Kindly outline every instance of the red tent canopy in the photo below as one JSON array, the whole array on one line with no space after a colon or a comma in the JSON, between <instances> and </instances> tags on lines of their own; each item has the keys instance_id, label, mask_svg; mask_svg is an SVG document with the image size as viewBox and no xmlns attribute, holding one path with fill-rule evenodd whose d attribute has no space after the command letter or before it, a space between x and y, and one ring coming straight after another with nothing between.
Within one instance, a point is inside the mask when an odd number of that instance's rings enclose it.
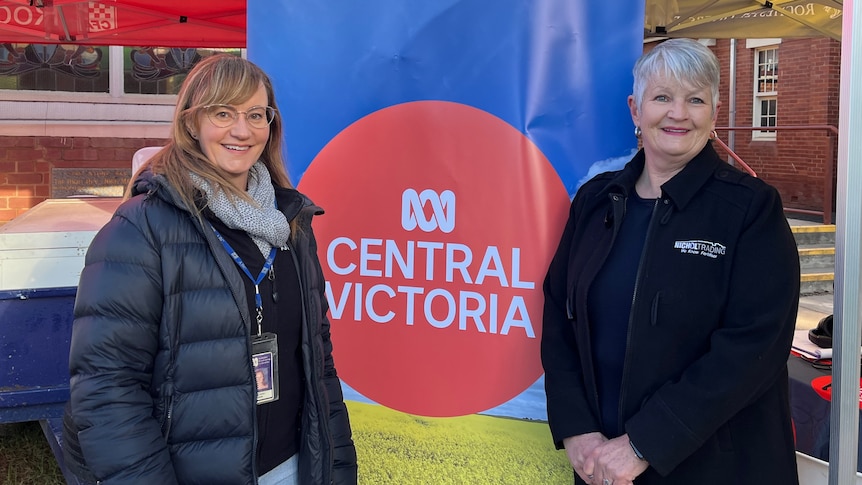
<instances>
[{"instance_id":1,"label":"red tent canopy","mask_svg":"<svg viewBox=\"0 0 862 485\"><path fill-rule=\"evenodd\" d=\"M0 43L67 44L177 47L246 47L246 0L112 0L92 1L70 0L0 0Z\"/></svg>"}]
</instances>

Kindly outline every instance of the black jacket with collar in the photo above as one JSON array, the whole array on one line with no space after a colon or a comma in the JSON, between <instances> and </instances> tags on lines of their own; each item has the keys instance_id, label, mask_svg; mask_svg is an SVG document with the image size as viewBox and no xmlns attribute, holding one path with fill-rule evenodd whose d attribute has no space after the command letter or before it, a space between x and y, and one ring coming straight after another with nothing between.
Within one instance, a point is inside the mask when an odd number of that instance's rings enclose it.
<instances>
[{"instance_id":1,"label":"black jacket with collar","mask_svg":"<svg viewBox=\"0 0 862 485\"><path fill-rule=\"evenodd\" d=\"M90 472L104 484L255 484L256 398L249 340L251 320L242 276L210 228L204 229L197 218L187 210L163 177L145 172L136 183L132 198L121 205L107 225L100 230L89 247L76 298L70 355L70 401L64 445L82 453ZM311 226L312 216L323 211L293 189L276 189L280 209L301 228L291 241L301 282L303 307L302 358L305 374L299 459L299 482L305 484L356 484L356 458L347 412L333 363L323 279Z\"/></svg>"},{"instance_id":2,"label":"black jacket with collar","mask_svg":"<svg viewBox=\"0 0 862 485\"><path fill-rule=\"evenodd\" d=\"M664 186L650 221L637 275L627 338L619 407L623 429L652 466L636 480L636 484L797 484L793 436L788 401L787 361L795 325L800 281L798 253L776 189L728 165L708 145ZM542 347L550 425L554 441L561 448L563 438L600 430L598 397L590 345L587 294L594 279L606 259L625 214L625 202L644 166L643 150L620 171L598 175L581 188L571 204L568 222L544 283L545 299Z\"/></svg>"}]
</instances>

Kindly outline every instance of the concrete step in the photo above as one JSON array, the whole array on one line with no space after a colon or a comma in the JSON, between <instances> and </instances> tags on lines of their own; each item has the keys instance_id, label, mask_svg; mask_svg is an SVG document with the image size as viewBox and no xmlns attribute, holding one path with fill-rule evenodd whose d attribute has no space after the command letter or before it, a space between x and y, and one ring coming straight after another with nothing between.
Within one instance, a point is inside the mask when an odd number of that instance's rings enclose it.
<instances>
[{"instance_id":1,"label":"concrete step","mask_svg":"<svg viewBox=\"0 0 862 485\"><path fill-rule=\"evenodd\" d=\"M803 270L800 280L800 294L805 296L829 293L832 293L834 288L834 272L808 272Z\"/></svg>"},{"instance_id":2,"label":"concrete step","mask_svg":"<svg viewBox=\"0 0 862 485\"><path fill-rule=\"evenodd\" d=\"M816 225L792 225L791 228L798 245L803 246L807 246L826 245L834 247L835 241L835 225L828 225L818 224Z\"/></svg>"},{"instance_id":3,"label":"concrete step","mask_svg":"<svg viewBox=\"0 0 862 485\"><path fill-rule=\"evenodd\" d=\"M791 229L797 242L800 260L801 275L800 282L800 294L805 296L829 293L833 293L834 279L835 253L834 245L835 241L835 225L809 224L807 225L791 225Z\"/></svg>"},{"instance_id":4,"label":"concrete step","mask_svg":"<svg viewBox=\"0 0 862 485\"><path fill-rule=\"evenodd\" d=\"M814 246L810 247L798 247L801 269L822 268L828 268L830 272L834 271L835 259L835 247Z\"/></svg>"}]
</instances>

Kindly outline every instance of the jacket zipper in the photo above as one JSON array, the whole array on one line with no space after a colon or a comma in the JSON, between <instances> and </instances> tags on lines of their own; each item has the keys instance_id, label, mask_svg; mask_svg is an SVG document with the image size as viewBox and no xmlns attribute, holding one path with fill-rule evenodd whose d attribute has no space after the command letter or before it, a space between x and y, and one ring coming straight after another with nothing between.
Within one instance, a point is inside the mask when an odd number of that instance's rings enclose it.
<instances>
[{"instance_id":1,"label":"jacket zipper","mask_svg":"<svg viewBox=\"0 0 862 485\"><path fill-rule=\"evenodd\" d=\"M653 229L661 198L655 200L647 231L636 275L635 284L632 296L632 301L627 330L625 354L623 366L622 378L620 382L620 395L618 407L618 433L623 431L623 406L626 390L625 382L629 371L630 363L628 357L631 344L632 328L634 321L633 317L635 312L642 275L648 255L648 249Z\"/></svg>"},{"instance_id":2,"label":"jacket zipper","mask_svg":"<svg viewBox=\"0 0 862 485\"><path fill-rule=\"evenodd\" d=\"M225 251L214 243L215 236L212 231L206 231L201 224L194 224L203 235L209 249L214 259L222 274L229 274L230 269L226 268L218 256L216 256L216 251L220 250L226 254ZM257 405L252 405L252 422L253 440L251 452L251 462L253 482L256 485L258 482L257 460L256 453L258 439L257 420L257 414L256 416ZM251 325L250 321L243 321L246 330L247 350L249 358L252 354L251 329ZM244 287L241 294L235 286L229 284L229 287L236 302L245 302L246 299ZM254 370L250 369L250 383L255 383ZM244 315L239 306L240 311L240 317ZM242 305L244 303L238 303L238 305Z\"/></svg>"},{"instance_id":3,"label":"jacket zipper","mask_svg":"<svg viewBox=\"0 0 862 485\"><path fill-rule=\"evenodd\" d=\"M172 328L170 356L168 370L165 383L164 398L166 402L166 408L165 419L162 425L163 437L167 446L169 443L169 438L172 425L172 421L174 398L174 386L173 382L176 363L176 356L179 346L179 328ZM157 188L150 188L145 195L145 201L156 194Z\"/></svg>"},{"instance_id":4,"label":"jacket zipper","mask_svg":"<svg viewBox=\"0 0 862 485\"><path fill-rule=\"evenodd\" d=\"M229 271L218 256L216 255L220 245L215 245L215 234L211 231L206 231L198 219L191 215L191 211L183 205L176 203L171 194L171 201L166 201L189 213L193 220L193 225L203 237L214 259L222 274L226 275ZM258 479L256 450L258 441L256 403L252 408L253 436L251 464L253 483L257 485ZM173 383L169 387L168 411L166 419L168 432L170 430L173 405ZM244 326L246 330L248 356L252 356L251 329L250 320L244 320ZM241 293L234 285L229 285L230 290L236 302L246 302L244 287ZM147 198L153 196L157 189L152 188L145 193ZM172 351L171 360L172 365L170 376L172 380L173 365L175 357ZM255 378L251 369L250 382L253 386ZM179 331L175 337L175 349L177 348ZM240 305L240 317L244 316ZM167 441L167 432L165 437Z\"/></svg>"},{"instance_id":5,"label":"jacket zipper","mask_svg":"<svg viewBox=\"0 0 862 485\"><path fill-rule=\"evenodd\" d=\"M334 452L334 446L330 437L328 409L328 398L325 391L322 379L316 379L314 375L316 366L318 359L321 367L325 364L323 356L323 349L316 349L316 339L312 337L304 288L302 284L301 269L296 253L288 240L287 249L291 255L296 271L297 279L299 280L300 298L302 309L302 314L303 334L308 331L309 347L314 354L310 360L312 364L309 369L311 380L309 387L315 391L315 400L327 410L327 415L318 420L323 429L322 437L326 440L329 452L329 456L321 460L322 467L327 463L331 463ZM328 474L331 482L332 472L331 468Z\"/></svg>"},{"instance_id":6,"label":"jacket zipper","mask_svg":"<svg viewBox=\"0 0 862 485\"><path fill-rule=\"evenodd\" d=\"M166 383L165 397L167 401L167 410L165 422L163 428L163 432L164 438L166 443L169 443L169 434L171 429L172 421L173 401L174 403L173 394L173 384L171 380Z\"/></svg>"},{"instance_id":7,"label":"jacket zipper","mask_svg":"<svg viewBox=\"0 0 862 485\"><path fill-rule=\"evenodd\" d=\"M604 264L615 241L626 212L627 197L621 194L615 193L609 193L612 205L613 223L612 233L610 242L607 246L608 250L605 254L600 266ZM598 390L597 386L594 386L593 399L596 410L601 408ZM569 297L567 303L569 308L570 318L574 318L574 311L572 308L573 297ZM590 357L589 372L595 377L595 366L592 355ZM590 322L587 322L588 333Z\"/></svg>"}]
</instances>

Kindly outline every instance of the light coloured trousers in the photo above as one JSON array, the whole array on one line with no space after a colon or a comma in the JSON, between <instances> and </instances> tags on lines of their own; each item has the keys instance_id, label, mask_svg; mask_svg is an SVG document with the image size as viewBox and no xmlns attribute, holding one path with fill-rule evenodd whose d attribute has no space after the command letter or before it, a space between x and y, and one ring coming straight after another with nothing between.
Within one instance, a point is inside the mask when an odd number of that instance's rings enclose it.
<instances>
[{"instance_id":1,"label":"light coloured trousers","mask_svg":"<svg viewBox=\"0 0 862 485\"><path fill-rule=\"evenodd\" d=\"M296 454L262 476L258 480L258 485L299 485L298 478L298 454Z\"/></svg>"}]
</instances>

